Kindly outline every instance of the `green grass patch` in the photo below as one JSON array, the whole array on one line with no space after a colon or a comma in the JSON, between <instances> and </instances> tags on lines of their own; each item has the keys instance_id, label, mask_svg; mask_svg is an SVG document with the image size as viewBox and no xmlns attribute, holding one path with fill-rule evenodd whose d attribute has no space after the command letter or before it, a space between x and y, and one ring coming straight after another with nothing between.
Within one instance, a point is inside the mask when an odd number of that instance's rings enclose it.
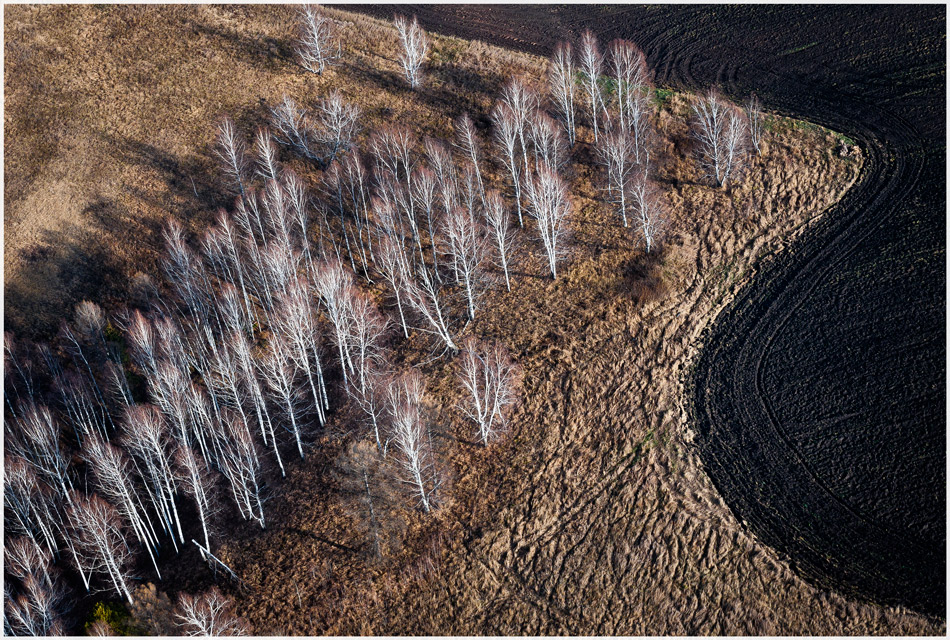
<instances>
[{"instance_id":1,"label":"green grass patch","mask_svg":"<svg viewBox=\"0 0 950 640\"><path fill-rule=\"evenodd\" d=\"M123 604L112 602L97 602L92 612L89 620L85 623L84 627L87 633L96 622L104 622L108 624L113 633L120 636L137 636L142 635L142 631L135 626L128 610Z\"/></svg>"},{"instance_id":2,"label":"green grass patch","mask_svg":"<svg viewBox=\"0 0 950 640\"><path fill-rule=\"evenodd\" d=\"M789 55L800 52L815 46L820 43L816 41L811 43L794 48L782 52L778 55Z\"/></svg>"},{"instance_id":3,"label":"green grass patch","mask_svg":"<svg viewBox=\"0 0 950 640\"><path fill-rule=\"evenodd\" d=\"M661 108L671 99L674 94L673 90L657 87L653 93L653 99L656 105Z\"/></svg>"}]
</instances>

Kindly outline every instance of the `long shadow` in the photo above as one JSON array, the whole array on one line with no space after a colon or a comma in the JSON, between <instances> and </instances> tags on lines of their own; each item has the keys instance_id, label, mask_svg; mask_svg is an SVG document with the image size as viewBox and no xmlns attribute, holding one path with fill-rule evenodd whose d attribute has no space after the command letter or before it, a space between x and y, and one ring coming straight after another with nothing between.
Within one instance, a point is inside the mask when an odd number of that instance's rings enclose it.
<instances>
[{"instance_id":1,"label":"long shadow","mask_svg":"<svg viewBox=\"0 0 950 640\"><path fill-rule=\"evenodd\" d=\"M221 50L246 60L252 64L274 69L291 66L298 66L293 61L295 55L293 45L286 39L263 34L256 34L252 37L234 30L192 21L191 26L198 33L208 36L221 45Z\"/></svg>"},{"instance_id":2,"label":"long shadow","mask_svg":"<svg viewBox=\"0 0 950 640\"><path fill-rule=\"evenodd\" d=\"M208 218L217 207L230 206L234 196L227 191L217 171L217 166L208 147L187 158L180 158L146 142L129 138L119 139L104 133L103 137L109 145L119 162L157 172L163 181L163 189L147 190L135 185L127 185L127 191L137 199L153 207L162 208L186 225L197 218Z\"/></svg>"},{"instance_id":3,"label":"long shadow","mask_svg":"<svg viewBox=\"0 0 950 640\"><path fill-rule=\"evenodd\" d=\"M65 314L71 316L72 305L83 299L104 300L119 300L125 297L124 265L116 258L109 241L109 235L104 236L75 223L68 223L55 230L43 230L38 241L22 252L24 263L18 274L5 279L4 288L5 329L16 335L35 340L49 339L54 335ZM100 202L82 213L88 215L111 217L112 212L107 202Z\"/></svg>"}]
</instances>

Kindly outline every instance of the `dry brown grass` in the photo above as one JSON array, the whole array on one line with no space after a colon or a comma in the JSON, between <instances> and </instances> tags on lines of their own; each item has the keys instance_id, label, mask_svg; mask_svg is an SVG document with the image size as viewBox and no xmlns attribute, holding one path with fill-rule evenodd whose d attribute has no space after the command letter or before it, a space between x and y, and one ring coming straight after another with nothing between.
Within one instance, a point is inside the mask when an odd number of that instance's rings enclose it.
<instances>
[{"instance_id":1,"label":"dry brown grass","mask_svg":"<svg viewBox=\"0 0 950 640\"><path fill-rule=\"evenodd\" d=\"M746 181L726 193L702 186L686 158L686 96L676 95L665 102L657 120L664 139L661 175L674 216L664 251L648 257L601 203L591 167L578 164L571 183L576 206L574 252L563 276L553 283L531 252L518 264L513 293L494 292L469 332L503 341L525 370L524 398L507 439L487 449L470 444L472 433L451 408L457 397L452 364L443 359L425 365L437 440L453 478L453 491L434 517L411 511L393 491L379 498L393 525L389 557L381 563L368 552L365 517L346 490L345 467L352 464L351 443L336 437L319 438L305 462L292 464L286 480L273 485L266 532L235 524L219 553L246 582L234 595L257 634L414 633L440 634L935 633L943 626L908 612L849 601L806 584L770 550L752 540L718 497L691 447L680 390L701 332L763 256L784 246L795 232L837 200L857 176L861 161L838 158L832 134L777 118L763 159L754 161ZM342 65L322 78L302 73L291 61L292 12L286 7L19 7L6 7L6 315L19 331L42 335L82 296L116 305L135 271L157 274L159 224L170 214L197 232L227 199L218 188L210 148L215 118L230 112L245 130L262 121L265 107L286 92L307 103L332 86L360 105L368 122L410 122L421 134L447 136L453 118L468 110L484 132L488 110L505 75L516 72L540 78L540 59L452 38L436 38L426 88L412 95L398 76L391 29L369 18L335 12L353 34ZM416 338L394 346L404 362L422 362L430 346ZM192 568L182 567L162 587L198 590ZM341 410L334 418L340 431L349 425L353 414ZM289 163L312 180L314 171Z\"/></svg>"}]
</instances>

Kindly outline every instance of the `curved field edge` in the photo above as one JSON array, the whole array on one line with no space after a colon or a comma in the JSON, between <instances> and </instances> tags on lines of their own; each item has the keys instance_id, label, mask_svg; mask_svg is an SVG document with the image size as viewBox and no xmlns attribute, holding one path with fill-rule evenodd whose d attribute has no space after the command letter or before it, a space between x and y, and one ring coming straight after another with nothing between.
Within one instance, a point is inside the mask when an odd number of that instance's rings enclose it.
<instances>
[{"instance_id":1,"label":"curved field edge","mask_svg":"<svg viewBox=\"0 0 950 640\"><path fill-rule=\"evenodd\" d=\"M447 506L438 528L410 518L408 542L426 541L430 553L405 553L415 564L389 568L364 563L348 543L359 538L343 505L328 502L321 476L333 461L328 455L299 466L272 502L289 525L235 545L227 559L248 569L249 591L236 594L259 632L467 631L574 632L772 632L798 630L841 632L925 632L933 629L920 616L851 603L808 587L740 529L716 496L673 427L677 396L667 386L677 365L682 370L684 337L699 329L678 313L722 304L737 272L721 261L727 255L753 256L767 245L741 239L753 225L755 200L735 201L718 197L681 212L688 223L683 239L673 241L662 263L644 259L626 237L598 255L579 257L562 282L534 282L522 296L492 305L500 335L533 370L519 425L509 441L486 454L462 448L456 455L456 503ZM162 155L154 149L126 146L123 151L155 171L134 213L151 212L149 198L172 192L175 214L191 219L190 187L175 154ZM257 45L242 38L234 16L245 20L253 11L207 8L214 20L189 25L213 43L234 42L236 57L279 66L284 40ZM776 185L760 202L774 216L792 202L816 214L838 195L804 197L803 185ZM605 215L587 192L579 239L603 241ZM705 216L710 205L729 219L721 231ZM692 307L672 303L673 291L683 292ZM189 588L201 581L187 577L167 583ZM447 38L455 57L469 45ZM207 140L208 118L191 135ZM681 183L680 194L699 189ZM790 154L803 151L783 143ZM200 181L194 192L207 195Z\"/></svg>"},{"instance_id":2,"label":"curved field edge","mask_svg":"<svg viewBox=\"0 0 950 640\"><path fill-rule=\"evenodd\" d=\"M846 232L861 236L840 219L854 216L848 209L865 197L852 192L825 224L815 225L793 246L794 252L775 256L703 335L703 347L687 385L691 420L700 433L697 442L707 471L737 517L766 544L777 549L803 576L853 597L906 606L939 616L946 602L938 586L943 578L944 549L915 540L907 531L894 531L840 496L799 448L804 445L786 433L762 388L762 366L784 321L801 303L794 285L828 271L838 259ZM873 190L879 171L871 167L855 191ZM866 218L855 223L867 230L875 224ZM786 309L779 302L787 297Z\"/></svg>"}]
</instances>

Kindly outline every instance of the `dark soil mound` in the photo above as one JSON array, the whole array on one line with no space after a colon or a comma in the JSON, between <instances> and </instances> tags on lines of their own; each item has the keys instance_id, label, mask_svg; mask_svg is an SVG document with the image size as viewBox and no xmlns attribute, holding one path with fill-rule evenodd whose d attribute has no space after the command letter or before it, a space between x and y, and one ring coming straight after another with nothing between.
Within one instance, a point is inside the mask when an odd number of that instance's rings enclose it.
<instances>
[{"instance_id":1,"label":"dark soil mound","mask_svg":"<svg viewBox=\"0 0 950 640\"><path fill-rule=\"evenodd\" d=\"M642 45L660 81L698 89L717 82L737 98L755 90L765 105L843 131L866 150L868 158L863 179L823 222L767 267L720 318L708 335L695 375L693 399L701 453L713 480L733 510L763 541L788 555L803 575L853 594L945 616L945 130L945 9L940 7L560 7L456 7L406 6L401 11L417 14L426 28L547 55L556 40L590 26L604 43L615 37L631 38ZM361 9L388 18L390 8Z\"/></svg>"}]
</instances>

